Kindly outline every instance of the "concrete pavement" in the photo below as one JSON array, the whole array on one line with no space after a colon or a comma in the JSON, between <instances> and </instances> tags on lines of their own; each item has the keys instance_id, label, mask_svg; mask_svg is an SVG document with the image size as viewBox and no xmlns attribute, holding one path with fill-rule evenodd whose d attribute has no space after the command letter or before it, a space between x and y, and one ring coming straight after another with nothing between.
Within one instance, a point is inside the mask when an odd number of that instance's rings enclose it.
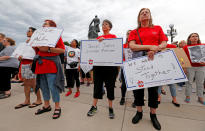
<instances>
[{"instance_id":1,"label":"concrete pavement","mask_svg":"<svg viewBox=\"0 0 205 131\"><path fill-rule=\"evenodd\" d=\"M74 92L70 97L65 97L65 93L61 94L61 98L62 116L57 120L52 120L53 108L51 112L50 112L37 116L33 113L40 107L38 107L31 109L27 107L21 109L15 110L14 106L23 102L24 98L23 87L18 84L12 84L12 94L10 98L0 100L0 115L1 113L0 122L0 131L109 131L107 130L114 131L155 131L150 121L149 114L149 109L147 106L147 100L144 109L144 115L142 120L136 125L131 124L132 117L136 114L136 109L132 108L131 105L133 101L133 97L132 92L127 92L126 105L122 106L119 105L120 98L121 94L120 89L120 84L121 83L117 82L117 87L115 90L115 98L114 105L115 119L111 120L108 116L107 100L105 95L103 100L99 101L98 107L98 111L96 115L92 117L87 117L87 113L91 106L92 102L92 98L93 84L89 85L91 87L81 86L81 95L77 98L73 98ZM162 127L162 131L205 131L205 107L197 102L197 98L196 93L193 93L191 99L191 103L188 104L184 102L184 91L177 91L177 99L181 106L180 108L175 107L171 102L171 98L168 86L165 89L168 95L162 95L161 103L157 111L158 117ZM31 102L35 102L35 96L32 92L31 98ZM53 102L51 105L53 106Z\"/></svg>"}]
</instances>

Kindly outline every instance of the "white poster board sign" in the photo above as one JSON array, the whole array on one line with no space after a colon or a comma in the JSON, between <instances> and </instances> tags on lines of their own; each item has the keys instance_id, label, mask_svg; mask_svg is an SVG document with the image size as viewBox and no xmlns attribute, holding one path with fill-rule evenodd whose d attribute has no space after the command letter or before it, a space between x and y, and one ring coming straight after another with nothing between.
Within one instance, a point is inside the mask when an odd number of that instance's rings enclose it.
<instances>
[{"instance_id":1,"label":"white poster board sign","mask_svg":"<svg viewBox=\"0 0 205 131\"><path fill-rule=\"evenodd\" d=\"M148 60L147 56L140 57L124 63L124 68L123 68L125 80L127 87L128 90L133 90L145 88L158 86L176 83L187 81L187 78L175 54L173 50L169 50L155 54L154 59L155 60Z\"/></svg>"},{"instance_id":2,"label":"white poster board sign","mask_svg":"<svg viewBox=\"0 0 205 131\"><path fill-rule=\"evenodd\" d=\"M133 53L131 49L129 48L124 48L125 61L131 60L132 58Z\"/></svg>"},{"instance_id":3,"label":"white poster board sign","mask_svg":"<svg viewBox=\"0 0 205 131\"><path fill-rule=\"evenodd\" d=\"M192 46L188 47L188 49L191 61L193 62L191 63L198 63L205 62L205 45L199 45L195 46Z\"/></svg>"},{"instance_id":4,"label":"white poster board sign","mask_svg":"<svg viewBox=\"0 0 205 131\"><path fill-rule=\"evenodd\" d=\"M100 42L97 40L82 40L81 43L81 52L80 61L81 65L84 64L88 65L101 66L121 66L123 63L123 39L121 38L116 38L114 39L106 39L101 42Z\"/></svg>"},{"instance_id":5,"label":"white poster board sign","mask_svg":"<svg viewBox=\"0 0 205 131\"><path fill-rule=\"evenodd\" d=\"M63 29L61 29L54 27L43 27L38 29L33 33L33 34L28 44L29 45L33 47L40 46L44 46L55 47L63 31Z\"/></svg>"},{"instance_id":6,"label":"white poster board sign","mask_svg":"<svg viewBox=\"0 0 205 131\"><path fill-rule=\"evenodd\" d=\"M26 44L28 43L20 43L12 54L11 57L19 58L17 57L22 56L23 59L28 59L33 60L33 59L36 54L34 49L29 45Z\"/></svg>"},{"instance_id":7,"label":"white poster board sign","mask_svg":"<svg viewBox=\"0 0 205 131\"><path fill-rule=\"evenodd\" d=\"M93 68L93 66L92 65L88 65L82 64L84 65L80 65L81 68L85 74L92 70Z\"/></svg>"}]
</instances>

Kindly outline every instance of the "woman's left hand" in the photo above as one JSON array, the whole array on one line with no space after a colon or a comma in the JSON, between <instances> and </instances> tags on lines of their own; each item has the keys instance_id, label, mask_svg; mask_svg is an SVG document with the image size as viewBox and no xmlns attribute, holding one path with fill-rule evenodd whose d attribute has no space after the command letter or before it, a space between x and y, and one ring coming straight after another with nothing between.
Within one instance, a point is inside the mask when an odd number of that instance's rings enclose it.
<instances>
[{"instance_id":1,"label":"woman's left hand","mask_svg":"<svg viewBox=\"0 0 205 131\"><path fill-rule=\"evenodd\" d=\"M148 51L147 55L148 53L148 60L153 60L154 58L154 56L155 52L153 51Z\"/></svg>"},{"instance_id":2,"label":"woman's left hand","mask_svg":"<svg viewBox=\"0 0 205 131\"><path fill-rule=\"evenodd\" d=\"M205 65L205 62L202 62L199 64L204 65Z\"/></svg>"},{"instance_id":3,"label":"woman's left hand","mask_svg":"<svg viewBox=\"0 0 205 131\"><path fill-rule=\"evenodd\" d=\"M47 46L38 46L36 47L40 50L38 51L44 52L48 52L48 48L50 47Z\"/></svg>"}]
</instances>

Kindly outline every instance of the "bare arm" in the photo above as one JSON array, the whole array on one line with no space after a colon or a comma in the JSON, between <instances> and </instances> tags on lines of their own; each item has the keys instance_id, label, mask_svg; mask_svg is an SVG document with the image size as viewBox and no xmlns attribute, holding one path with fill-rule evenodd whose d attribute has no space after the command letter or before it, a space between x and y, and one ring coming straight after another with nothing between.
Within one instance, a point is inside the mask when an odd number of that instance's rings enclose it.
<instances>
[{"instance_id":1,"label":"bare arm","mask_svg":"<svg viewBox=\"0 0 205 131\"><path fill-rule=\"evenodd\" d=\"M0 57L0 59L1 61L6 60L7 60L11 57L9 56L4 56Z\"/></svg>"},{"instance_id":2,"label":"bare arm","mask_svg":"<svg viewBox=\"0 0 205 131\"><path fill-rule=\"evenodd\" d=\"M162 42L159 46L160 51L166 48L167 46L167 42L166 41L162 41Z\"/></svg>"},{"instance_id":3,"label":"bare arm","mask_svg":"<svg viewBox=\"0 0 205 131\"><path fill-rule=\"evenodd\" d=\"M53 53L61 53L59 54L64 53L65 53L65 49L59 48L50 48L52 54Z\"/></svg>"},{"instance_id":4,"label":"bare arm","mask_svg":"<svg viewBox=\"0 0 205 131\"><path fill-rule=\"evenodd\" d=\"M50 48L51 53L65 53L65 49L57 48ZM39 49L39 50L43 52L48 52L49 48L48 46L42 46L37 48Z\"/></svg>"},{"instance_id":5,"label":"bare arm","mask_svg":"<svg viewBox=\"0 0 205 131\"><path fill-rule=\"evenodd\" d=\"M154 45L139 45L135 43L137 42L133 41L130 41L129 44L130 49L133 51L139 51L148 50L157 52L159 49L159 47Z\"/></svg>"}]
</instances>

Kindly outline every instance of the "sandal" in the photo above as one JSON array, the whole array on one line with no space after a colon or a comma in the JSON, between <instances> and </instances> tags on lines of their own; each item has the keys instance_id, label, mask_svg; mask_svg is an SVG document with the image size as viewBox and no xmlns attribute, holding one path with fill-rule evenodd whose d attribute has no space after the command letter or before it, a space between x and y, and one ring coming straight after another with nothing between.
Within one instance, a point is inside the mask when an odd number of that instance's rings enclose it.
<instances>
[{"instance_id":1,"label":"sandal","mask_svg":"<svg viewBox=\"0 0 205 131\"><path fill-rule=\"evenodd\" d=\"M31 104L20 104L18 105L13 108L18 109L25 107L25 106L29 106Z\"/></svg>"},{"instance_id":2,"label":"sandal","mask_svg":"<svg viewBox=\"0 0 205 131\"><path fill-rule=\"evenodd\" d=\"M55 109L53 116L53 119L58 119L60 117L61 113L61 108L59 109ZM55 116L55 117L54 118L54 116Z\"/></svg>"},{"instance_id":3,"label":"sandal","mask_svg":"<svg viewBox=\"0 0 205 131\"><path fill-rule=\"evenodd\" d=\"M4 99L10 97L11 96L11 92L10 94L6 94L4 93L0 95L0 99Z\"/></svg>"},{"instance_id":4,"label":"sandal","mask_svg":"<svg viewBox=\"0 0 205 131\"><path fill-rule=\"evenodd\" d=\"M180 104L176 103L177 102L172 101L172 104L177 107L180 107Z\"/></svg>"},{"instance_id":5,"label":"sandal","mask_svg":"<svg viewBox=\"0 0 205 131\"><path fill-rule=\"evenodd\" d=\"M33 108L38 106L42 104L43 103L36 104L38 103L33 102L35 103L33 103L27 107L32 108Z\"/></svg>"},{"instance_id":6,"label":"sandal","mask_svg":"<svg viewBox=\"0 0 205 131\"><path fill-rule=\"evenodd\" d=\"M36 113L34 114L37 115L47 112L51 111L52 107L51 109L50 105L46 108L45 109L44 105L42 109L38 109Z\"/></svg>"}]
</instances>

